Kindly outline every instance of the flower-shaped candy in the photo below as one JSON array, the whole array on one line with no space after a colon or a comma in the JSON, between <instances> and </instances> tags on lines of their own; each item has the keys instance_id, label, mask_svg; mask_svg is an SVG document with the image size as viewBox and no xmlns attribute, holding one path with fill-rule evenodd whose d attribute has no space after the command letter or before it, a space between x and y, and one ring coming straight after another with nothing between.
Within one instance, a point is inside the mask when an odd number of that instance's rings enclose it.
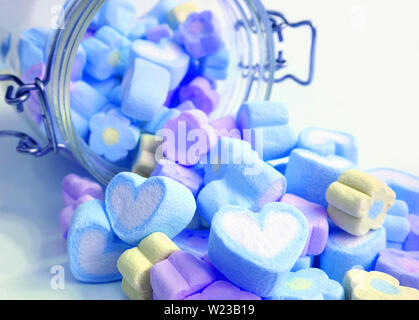
<instances>
[{"instance_id":1,"label":"flower-shaped candy","mask_svg":"<svg viewBox=\"0 0 419 320\"><path fill-rule=\"evenodd\" d=\"M419 300L419 292L417 289L408 287L400 286L398 280L391 276L385 273L375 271L367 272L363 270L355 269L351 269L346 274L343 283L345 290L346 298L353 300Z\"/></svg>"},{"instance_id":2,"label":"flower-shaped candy","mask_svg":"<svg viewBox=\"0 0 419 320\"><path fill-rule=\"evenodd\" d=\"M319 269L313 268L303 269L296 272L290 272L285 281L277 292L271 299L280 300L344 300L344 291L339 282L329 279L325 272Z\"/></svg>"},{"instance_id":3,"label":"flower-shaped candy","mask_svg":"<svg viewBox=\"0 0 419 320\"><path fill-rule=\"evenodd\" d=\"M408 252L400 250L392 249L388 249L380 252L379 257L376 264L375 270L386 273L398 279L401 285L419 289L419 252L417 251Z\"/></svg>"},{"instance_id":4,"label":"flower-shaped candy","mask_svg":"<svg viewBox=\"0 0 419 320\"><path fill-rule=\"evenodd\" d=\"M370 229L378 229L383 225L387 210L393 205L396 196L393 190L388 187L384 182L366 173L353 169L345 172L333 183L328 188L326 194L326 199L329 204L328 209L329 216L338 227L351 234L357 236L362 236L368 233Z\"/></svg>"},{"instance_id":5,"label":"flower-shaped candy","mask_svg":"<svg viewBox=\"0 0 419 320\"><path fill-rule=\"evenodd\" d=\"M91 134L89 140L89 147L96 153L103 156L110 161L115 162L123 159L128 155L128 151L133 150L137 145L140 136L140 132L138 128L132 125L130 120L124 116L118 108L115 108L108 111L95 114L90 121L90 126Z\"/></svg>"},{"instance_id":6,"label":"flower-shaped candy","mask_svg":"<svg viewBox=\"0 0 419 320\"><path fill-rule=\"evenodd\" d=\"M222 40L218 28L217 22L212 12L208 11L205 11L201 13L194 13L190 14L184 23L179 26L178 33L179 40L183 43L187 52L194 58L199 59L211 54L215 54L222 46Z\"/></svg>"}]
</instances>

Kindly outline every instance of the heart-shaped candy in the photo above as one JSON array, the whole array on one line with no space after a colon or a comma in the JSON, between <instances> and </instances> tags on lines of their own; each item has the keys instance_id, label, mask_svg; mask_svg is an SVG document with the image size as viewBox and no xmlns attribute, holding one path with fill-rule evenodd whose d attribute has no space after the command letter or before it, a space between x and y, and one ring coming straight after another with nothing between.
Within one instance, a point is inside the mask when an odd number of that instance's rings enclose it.
<instances>
[{"instance_id":1,"label":"heart-shaped candy","mask_svg":"<svg viewBox=\"0 0 419 320\"><path fill-rule=\"evenodd\" d=\"M107 188L105 195L106 209L108 213L110 222L116 235L124 241L133 245L137 245L142 239L155 232L163 232L170 238L172 238L182 231L189 224L193 217L196 209L196 205L195 200L190 190L181 184L169 178L158 176L146 179L136 174L125 172L117 175L112 179Z\"/></svg>"},{"instance_id":2,"label":"heart-shaped candy","mask_svg":"<svg viewBox=\"0 0 419 320\"><path fill-rule=\"evenodd\" d=\"M266 297L270 296L279 288L285 277L297 260L303 250L308 237L308 224L306 219L300 211L291 205L283 203L269 203L264 205L260 212L254 213L242 207L236 206L226 206L219 210L213 218L209 240L209 258L216 268L221 272L231 281L238 286L259 296Z\"/></svg>"},{"instance_id":3,"label":"heart-shaped candy","mask_svg":"<svg viewBox=\"0 0 419 320\"><path fill-rule=\"evenodd\" d=\"M131 247L116 237L112 230L108 219L105 212L105 207L103 201L97 200L92 200L79 205L73 215L67 239L67 247L69 263L70 268L75 278L80 281L98 283L118 280L122 278L117 268L117 261L120 255Z\"/></svg>"}]
</instances>

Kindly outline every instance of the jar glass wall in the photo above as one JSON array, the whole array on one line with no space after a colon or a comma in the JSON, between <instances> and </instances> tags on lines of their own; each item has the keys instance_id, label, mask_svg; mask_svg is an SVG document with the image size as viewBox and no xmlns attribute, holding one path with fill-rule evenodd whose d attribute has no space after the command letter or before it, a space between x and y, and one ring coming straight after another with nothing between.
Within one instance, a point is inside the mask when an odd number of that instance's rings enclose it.
<instances>
[{"instance_id":1,"label":"jar glass wall","mask_svg":"<svg viewBox=\"0 0 419 320\"><path fill-rule=\"evenodd\" d=\"M217 83L217 92L222 96L218 109L210 116L214 119L227 114L234 115L242 103L247 100L266 100L270 98L275 68L275 61L271 22L262 4L257 0L216 0L212 1L194 0L200 11L211 10L220 21L222 38L230 55L231 60L227 79ZM70 85L72 68L78 47L88 27L105 0L69 0L62 3L63 7L51 5L50 17L42 17L45 21L32 21L29 25L24 24L12 31L16 33L28 28L41 26L52 28L54 23L58 28L54 37L50 37L45 54L48 58L43 79L46 86L46 107L50 110L56 135L60 143L70 150L79 163L101 182L105 184L118 172L130 169L118 166L95 154L77 132L72 122L70 103ZM158 1L154 0L132 0L141 12L152 7ZM19 55L14 52L8 56L15 58ZM16 69L17 63L13 61L9 64ZM61 16L60 8L64 9ZM12 44L12 51L16 46ZM15 34L12 39L17 39Z\"/></svg>"},{"instance_id":2,"label":"jar glass wall","mask_svg":"<svg viewBox=\"0 0 419 320\"><path fill-rule=\"evenodd\" d=\"M228 114L234 114L243 102L247 100L264 100L269 99L273 83L274 63L274 50L270 22L261 4L257 1L230 0L232 1L217 0L219 1L196 1L200 9L209 9L215 12L222 24L222 35L232 58L231 68L227 79L221 83L217 89L222 97L219 107L212 117L217 117ZM91 21L104 1L87 1L76 0L68 2L66 10L65 28L58 33L53 49L48 86L47 85L48 102L53 111L55 119L65 144L84 167L101 182L105 184L117 173L127 169L116 165L95 154L79 136L71 122L69 99L70 76L74 57L80 42Z\"/></svg>"}]
</instances>

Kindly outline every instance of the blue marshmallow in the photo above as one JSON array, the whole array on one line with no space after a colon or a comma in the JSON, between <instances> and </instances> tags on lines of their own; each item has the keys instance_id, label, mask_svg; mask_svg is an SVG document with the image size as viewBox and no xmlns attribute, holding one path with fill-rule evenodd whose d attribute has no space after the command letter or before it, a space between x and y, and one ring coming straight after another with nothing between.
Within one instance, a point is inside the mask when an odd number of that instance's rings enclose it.
<instances>
[{"instance_id":1,"label":"blue marshmallow","mask_svg":"<svg viewBox=\"0 0 419 320\"><path fill-rule=\"evenodd\" d=\"M403 243L400 242L388 241L387 240L386 249L392 249L403 250Z\"/></svg>"},{"instance_id":2,"label":"blue marshmallow","mask_svg":"<svg viewBox=\"0 0 419 320\"><path fill-rule=\"evenodd\" d=\"M286 187L286 181L283 175L257 157L237 164L227 164L223 165L225 170L224 177L209 183L202 189L197 198L197 202L198 212L205 221L210 223L215 213L221 208L226 205L238 205L250 209L258 210L264 205L269 202L278 201L284 194Z\"/></svg>"},{"instance_id":3,"label":"blue marshmallow","mask_svg":"<svg viewBox=\"0 0 419 320\"><path fill-rule=\"evenodd\" d=\"M396 199L393 205L388 209L387 214L390 215L407 218L409 214L409 209L406 202L405 201Z\"/></svg>"},{"instance_id":4,"label":"blue marshmallow","mask_svg":"<svg viewBox=\"0 0 419 320\"><path fill-rule=\"evenodd\" d=\"M131 47L131 54L132 58L141 58L154 63L168 70L171 76L171 82L168 90L173 90L177 88L185 76L189 66L190 58L179 45L172 41L164 41L157 44L151 41L145 40L135 40Z\"/></svg>"},{"instance_id":5,"label":"blue marshmallow","mask_svg":"<svg viewBox=\"0 0 419 320\"><path fill-rule=\"evenodd\" d=\"M82 139L86 141L89 134L89 121L84 118L77 112L74 110L70 110L72 122L77 132L80 136Z\"/></svg>"},{"instance_id":6,"label":"blue marshmallow","mask_svg":"<svg viewBox=\"0 0 419 320\"><path fill-rule=\"evenodd\" d=\"M323 157L311 151L303 149L295 149L291 153L287 167L285 176L287 180L287 192L323 206L327 208L328 204L325 197L327 189L331 183L335 182L342 173L350 169L356 168L355 164L344 158L337 156L331 156Z\"/></svg>"},{"instance_id":7,"label":"blue marshmallow","mask_svg":"<svg viewBox=\"0 0 419 320\"><path fill-rule=\"evenodd\" d=\"M297 137L293 128L289 125L281 125L279 126L273 126L265 127L261 128L251 129L252 143L252 148L258 152L260 157L265 161L287 157L290 153L295 147L297 142ZM258 137L258 129L262 134L263 143L259 142Z\"/></svg>"},{"instance_id":8,"label":"blue marshmallow","mask_svg":"<svg viewBox=\"0 0 419 320\"><path fill-rule=\"evenodd\" d=\"M288 156L295 147L297 142L297 137L292 127L288 125L289 119L289 115L286 107L278 102L268 102L247 102L242 105L237 115L236 120L238 128L242 131L243 139L251 142L252 148L258 152L260 157L265 161L282 158Z\"/></svg>"},{"instance_id":9,"label":"blue marshmallow","mask_svg":"<svg viewBox=\"0 0 419 320\"><path fill-rule=\"evenodd\" d=\"M77 50L75 58L72 69L71 80L73 81L77 81L82 79L83 74L84 70L87 60L87 55L85 50L82 45L80 45Z\"/></svg>"},{"instance_id":10,"label":"blue marshmallow","mask_svg":"<svg viewBox=\"0 0 419 320\"><path fill-rule=\"evenodd\" d=\"M159 108L158 109L153 118L145 125L144 130L149 133L153 134L157 134L159 130L163 129L164 125L170 120L178 117L181 113L179 110L174 109L170 109L166 107L163 106Z\"/></svg>"},{"instance_id":11,"label":"blue marshmallow","mask_svg":"<svg viewBox=\"0 0 419 320\"><path fill-rule=\"evenodd\" d=\"M282 203L267 203L260 211L255 213L239 206L226 206L216 213L213 220L209 236L208 257L215 267L232 282L238 286L259 296L267 297L271 296L276 292L299 257L305 245L308 235L308 225L305 217L299 210L290 205Z\"/></svg>"},{"instance_id":12,"label":"blue marshmallow","mask_svg":"<svg viewBox=\"0 0 419 320\"><path fill-rule=\"evenodd\" d=\"M119 238L128 243L134 245L139 243L142 239L155 232L161 232L172 238L182 231L190 222L194 215L196 207L195 200L190 190L181 184L169 178L163 177L153 177L146 179L136 174L130 173L120 173L113 178L106 189L105 196L106 209L109 217L110 222L115 233Z\"/></svg>"},{"instance_id":13,"label":"blue marshmallow","mask_svg":"<svg viewBox=\"0 0 419 320\"><path fill-rule=\"evenodd\" d=\"M413 175L403 171L387 168L377 168L366 171L370 174L378 178L384 182L396 193L397 199L405 201L409 207L410 213L414 214L419 215L419 177Z\"/></svg>"},{"instance_id":14,"label":"blue marshmallow","mask_svg":"<svg viewBox=\"0 0 419 320\"><path fill-rule=\"evenodd\" d=\"M172 240L180 249L189 253L201 259L205 258L208 252L208 246L209 230L193 230L185 229Z\"/></svg>"},{"instance_id":15,"label":"blue marshmallow","mask_svg":"<svg viewBox=\"0 0 419 320\"><path fill-rule=\"evenodd\" d=\"M111 103L116 105L120 105L122 104L121 89L121 85L118 85L111 89L107 95L107 97Z\"/></svg>"},{"instance_id":16,"label":"blue marshmallow","mask_svg":"<svg viewBox=\"0 0 419 320\"><path fill-rule=\"evenodd\" d=\"M104 25L106 26L101 27L95 34L95 37L99 40L100 40L106 44L111 48L119 48L128 47L131 45L131 41L123 35L116 30L109 26Z\"/></svg>"},{"instance_id":17,"label":"blue marshmallow","mask_svg":"<svg viewBox=\"0 0 419 320\"><path fill-rule=\"evenodd\" d=\"M296 262L291 270L291 272L296 272L300 270L311 268L313 266L314 256L303 256L305 257L300 257Z\"/></svg>"},{"instance_id":18,"label":"blue marshmallow","mask_svg":"<svg viewBox=\"0 0 419 320\"><path fill-rule=\"evenodd\" d=\"M83 81L78 81L73 84L73 88L70 94L70 104L72 109L78 113L83 117L88 120L103 107L107 104L108 100L88 84Z\"/></svg>"},{"instance_id":19,"label":"blue marshmallow","mask_svg":"<svg viewBox=\"0 0 419 320\"><path fill-rule=\"evenodd\" d=\"M146 60L138 58L136 58L126 73L123 80L121 89L123 98L122 111L127 115L137 120L146 121L152 120L155 114L164 103L168 93L171 79L170 73L165 69L160 66Z\"/></svg>"},{"instance_id":20,"label":"blue marshmallow","mask_svg":"<svg viewBox=\"0 0 419 320\"><path fill-rule=\"evenodd\" d=\"M200 64L200 68L202 75L210 79L215 80L226 80L228 73L228 69L230 61L230 56L228 50L224 47L215 54L206 56L201 60Z\"/></svg>"},{"instance_id":21,"label":"blue marshmallow","mask_svg":"<svg viewBox=\"0 0 419 320\"><path fill-rule=\"evenodd\" d=\"M113 232L105 211L104 203L99 200L91 200L78 206L73 215L68 233L67 244L67 249L69 265L73 275L78 280L84 282L99 283L120 280L122 277L117 268L117 261L122 253L131 247L116 237Z\"/></svg>"},{"instance_id":22,"label":"blue marshmallow","mask_svg":"<svg viewBox=\"0 0 419 320\"><path fill-rule=\"evenodd\" d=\"M136 9L132 2L127 0L107 0L103 5L103 6L100 10L98 17L98 25L102 26L104 25L108 25L117 30L124 35L128 35L134 22L135 17L136 13Z\"/></svg>"},{"instance_id":23,"label":"blue marshmallow","mask_svg":"<svg viewBox=\"0 0 419 320\"><path fill-rule=\"evenodd\" d=\"M253 150L248 142L242 140L226 137L222 137L218 140L217 145L210 149L209 153L202 158L200 163L203 164L204 174L204 185L208 185L211 181L223 178L229 167L235 164L239 165L243 163L250 162L258 158L258 154Z\"/></svg>"},{"instance_id":24,"label":"blue marshmallow","mask_svg":"<svg viewBox=\"0 0 419 320\"><path fill-rule=\"evenodd\" d=\"M133 41L141 38L145 37L147 30L154 27L158 26L159 22L158 21L155 17L148 15L147 16L141 17L135 20L134 25L130 31L128 38Z\"/></svg>"},{"instance_id":25,"label":"blue marshmallow","mask_svg":"<svg viewBox=\"0 0 419 320\"><path fill-rule=\"evenodd\" d=\"M120 80L116 77L111 77L105 80L97 80L87 75L83 76L83 80L87 83L104 97L108 97L111 91L116 87L120 85Z\"/></svg>"},{"instance_id":26,"label":"blue marshmallow","mask_svg":"<svg viewBox=\"0 0 419 320\"><path fill-rule=\"evenodd\" d=\"M160 23L167 22L167 13L177 6L186 1L187 0L159 0L157 4L147 13L148 16L152 16L156 18Z\"/></svg>"},{"instance_id":27,"label":"blue marshmallow","mask_svg":"<svg viewBox=\"0 0 419 320\"><path fill-rule=\"evenodd\" d=\"M18 50L20 65L20 70L23 75L29 68L39 63L45 63L45 59L44 52L48 35L48 30L41 28L31 28L33 29L24 30L21 35L18 44Z\"/></svg>"},{"instance_id":28,"label":"blue marshmallow","mask_svg":"<svg viewBox=\"0 0 419 320\"><path fill-rule=\"evenodd\" d=\"M271 162L270 163L277 171L284 175L285 175L287 166L288 165L289 157L285 157L280 159L274 160Z\"/></svg>"},{"instance_id":29,"label":"blue marshmallow","mask_svg":"<svg viewBox=\"0 0 419 320\"><path fill-rule=\"evenodd\" d=\"M328 278L327 274L322 270L315 268L309 268L295 272L291 272L288 274L284 283L275 294L275 296L268 298L272 300L345 300L344 287L338 282Z\"/></svg>"},{"instance_id":30,"label":"blue marshmallow","mask_svg":"<svg viewBox=\"0 0 419 320\"><path fill-rule=\"evenodd\" d=\"M340 282L342 281L346 272L356 265L362 266L367 272L374 268L378 253L386 248L386 233L383 227L370 232L364 236L359 237L351 235L336 227L331 227L327 244L325 250L320 257L320 268L327 273L330 278Z\"/></svg>"},{"instance_id":31,"label":"blue marshmallow","mask_svg":"<svg viewBox=\"0 0 419 320\"><path fill-rule=\"evenodd\" d=\"M236 121L239 129L247 129L259 127L275 126L280 125L286 125L289 121L289 114L287 109L282 103L278 102L265 102L247 102L242 105L237 115Z\"/></svg>"},{"instance_id":32,"label":"blue marshmallow","mask_svg":"<svg viewBox=\"0 0 419 320\"><path fill-rule=\"evenodd\" d=\"M112 52L111 48L102 41L94 37L90 37L82 42L82 44L85 49L87 57L87 62L85 68L85 72L95 79L100 80L105 80L112 76L116 71L116 66L119 62L119 58L118 51Z\"/></svg>"},{"instance_id":33,"label":"blue marshmallow","mask_svg":"<svg viewBox=\"0 0 419 320\"><path fill-rule=\"evenodd\" d=\"M387 237L387 241L397 242L403 244L410 232L410 224L407 217L403 217L392 215L387 212L384 222L383 226L386 230Z\"/></svg>"},{"instance_id":34,"label":"blue marshmallow","mask_svg":"<svg viewBox=\"0 0 419 320\"><path fill-rule=\"evenodd\" d=\"M351 135L347 133L313 127L303 129L299 134L297 147L310 150L317 153L322 156L336 155L347 159L355 163L358 161L358 148L356 139Z\"/></svg>"}]
</instances>

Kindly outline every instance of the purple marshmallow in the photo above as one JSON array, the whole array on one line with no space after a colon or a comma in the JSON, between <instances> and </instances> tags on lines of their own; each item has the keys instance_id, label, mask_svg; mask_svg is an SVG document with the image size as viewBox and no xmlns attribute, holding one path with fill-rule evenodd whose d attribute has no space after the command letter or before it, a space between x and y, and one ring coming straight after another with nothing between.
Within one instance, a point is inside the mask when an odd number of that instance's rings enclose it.
<instances>
[{"instance_id":1,"label":"purple marshmallow","mask_svg":"<svg viewBox=\"0 0 419 320\"><path fill-rule=\"evenodd\" d=\"M160 42L161 39L167 38L171 38L173 34L172 30L171 29L168 24L163 24L147 29L146 34L147 40L152 41L156 43Z\"/></svg>"},{"instance_id":2,"label":"purple marshmallow","mask_svg":"<svg viewBox=\"0 0 419 320\"><path fill-rule=\"evenodd\" d=\"M182 112L183 112L196 109L195 105L189 100L185 101L175 108L178 110Z\"/></svg>"},{"instance_id":3,"label":"purple marshmallow","mask_svg":"<svg viewBox=\"0 0 419 320\"><path fill-rule=\"evenodd\" d=\"M220 34L218 22L212 12L208 11L205 11L201 13L193 13L189 15L185 22L180 25L178 31L178 38L183 44L186 50L193 58L198 59L202 58L208 55L214 54L220 50L223 44Z\"/></svg>"},{"instance_id":4,"label":"purple marshmallow","mask_svg":"<svg viewBox=\"0 0 419 320\"><path fill-rule=\"evenodd\" d=\"M200 293L188 297L184 300L261 300L261 298L249 292L242 290L234 285L226 281L217 281L212 284L206 288Z\"/></svg>"},{"instance_id":5,"label":"purple marshmallow","mask_svg":"<svg viewBox=\"0 0 419 320\"><path fill-rule=\"evenodd\" d=\"M226 116L219 118L210 122L210 125L214 128L216 133L219 138L224 137L229 137L239 139L241 139L241 133L239 129L237 128L236 123L234 117L230 116Z\"/></svg>"},{"instance_id":6,"label":"purple marshmallow","mask_svg":"<svg viewBox=\"0 0 419 320\"><path fill-rule=\"evenodd\" d=\"M409 252L393 249L387 249L380 252L376 265L375 270L388 274L398 279L401 285L414 288L419 289L419 251Z\"/></svg>"},{"instance_id":7,"label":"purple marshmallow","mask_svg":"<svg viewBox=\"0 0 419 320\"><path fill-rule=\"evenodd\" d=\"M151 175L152 176L163 176L168 177L182 184L191 190L191 191L195 197L203 186L203 177L198 174L197 172L190 168L185 167L174 162L166 159L161 159Z\"/></svg>"},{"instance_id":8,"label":"purple marshmallow","mask_svg":"<svg viewBox=\"0 0 419 320\"><path fill-rule=\"evenodd\" d=\"M101 186L97 183L87 178L83 178L78 176L74 174L69 174L63 179L62 186L62 195L64 202L66 206L76 204L78 199L85 195L89 195L96 199L101 200L103 199L103 195Z\"/></svg>"},{"instance_id":9,"label":"purple marshmallow","mask_svg":"<svg viewBox=\"0 0 419 320\"><path fill-rule=\"evenodd\" d=\"M200 260L192 255L183 251L175 251L166 259L155 264L151 270L150 275L150 280L153 291L153 300L182 300L189 296L199 292L212 283L217 280L216 274L212 266L202 260Z\"/></svg>"},{"instance_id":10,"label":"purple marshmallow","mask_svg":"<svg viewBox=\"0 0 419 320\"><path fill-rule=\"evenodd\" d=\"M179 98L182 103L189 100L194 104L196 108L201 110L209 115L216 109L219 103L220 97L219 93L214 90L209 80L203 77L196 77L186 86L181 87L179 94Z\"/></svg>"},{"instance_id":11,"label":"purple marshmallow","mask_svg":"<svg viewBox=\"0 0 419 320\"><path fill-rule=\"evenodd\" d=\"M321 254L324 250L326 246L328 237L329 229L328 220L328 215L326 209L319 205L299 197L292 194L285 194L282 198L280 202L288 203L300 210L304 215L307 219L309 227L309 236L305 247L300 256L313 255L317 255Z\"/></svg>"},{"instance_id":12,"label":"purple marshmallow","mask_svg":"<svg viewBox=\"0 0 419 320\"><path fill-rule=\"evenodd\" d=\"M198 163L202 155L207 153L217 143L218 138L213 128L209 124L208 116L203 112L197 109L181 113L179 117L170 120L165 124L164 128L167 134L164 138L164 142L162 148L164 153L167 158L182 165L189 166L194 166Z\"/></svg>"},{"instance_id":13,"label":"purple marshmallow","mask_svg":"<svg viewBox=\"0 0 419 320\"><path fill-rule=\"evenodd\" d=\"M406 251L419 251L419 216L417 215L411 214L408 216L408 220L410 224L411 228L410 232L404 244L404 248L402 248Z\"/></svg>"},{"instance_id":14,"label":"purple marshmallow","mask_svg":"<svg viewBox=\"0 0 419 320\"><path fill-rule=\"evenodd\" d=\"M81 197L72 205L69 205L65 207L60 211L59 216L59 225L64 239L67 239L68 230L70 226L72 217L74 212L79 205L86 202L93 200L97 200L95 198L89 195L85 195Z\"/></svg>"}]
</instances>

